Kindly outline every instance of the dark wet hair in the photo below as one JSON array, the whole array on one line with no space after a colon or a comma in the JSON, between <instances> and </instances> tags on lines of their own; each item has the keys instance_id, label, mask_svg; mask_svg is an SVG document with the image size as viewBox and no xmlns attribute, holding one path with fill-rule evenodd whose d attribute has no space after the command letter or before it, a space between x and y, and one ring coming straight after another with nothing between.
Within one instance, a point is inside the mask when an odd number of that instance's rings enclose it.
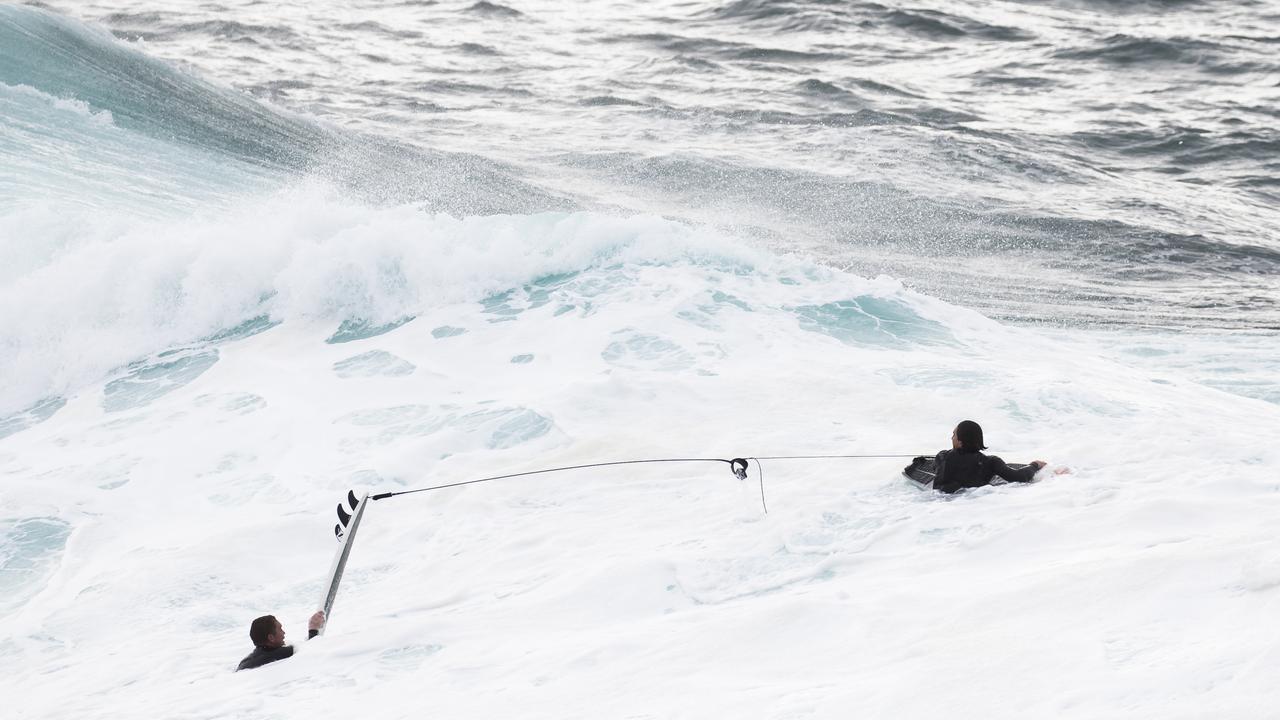
<instances>
[{"instance_id":1,"label":"dark wet hair","mask_svg":"<svg viewBox=\"0 0 1280 720\"><path fill-rule=\"evenodd\" d=\"M268 636L275 633L278 622L276 618L272 615L265 615L257 618L252 622L249 633L251 639L256 647L263 647L266 645Z\"/></svg>"},{"instance_id":2,"label":"dark wet hair","mask_svg":"<svg viewBox=\"0 0 1280 720\"><path fill-rule=\"evenodd\" d=\"M962 449L971 451L986 450L983 438L983 432L981 426L975 422L970 420L966 420L961 422L955 427L956 436L960 443Z\"/></svg>"}]
</instances>

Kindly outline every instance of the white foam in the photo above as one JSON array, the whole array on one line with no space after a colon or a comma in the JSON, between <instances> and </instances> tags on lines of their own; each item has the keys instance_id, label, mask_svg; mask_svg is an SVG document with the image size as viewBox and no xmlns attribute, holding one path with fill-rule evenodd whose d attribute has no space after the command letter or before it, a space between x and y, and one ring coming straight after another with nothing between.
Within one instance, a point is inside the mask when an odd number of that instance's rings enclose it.
<instances>
[{"instance_id":1,"label":"white foam","mask_svg":"<svg viewBox=\"0 0 1280 720\"><path fill-rule=\"evenodd\" d=\"M1273 545L1280 454L1264 440L1280 431L1278 407L1066 350L1057 340L1000 326L897 286L722 247L717 240L660 219L570 215L462 220L279 199L242 215L170 235L154 224L68 251L5 289L54 282L61 303L25 295L29 314L60 332L42 346L37 323L11 312L3 326L87 379L90 351L130 357L258 313L260 292L283 324L218 348L218 360L195 378L151 366L177 387L114 413L102 407L103 380L86 380L52 418L0 440L0 503L15 517L54 517L74 528L65 548L19 609L0 616L0 679L19 717L313 717L319 714L563 717L847 717L850 710L899 717L1104 716L1131 706L1159 715L1244 717L1271 697ZM905 460L766 462L769 516L761 515L756 472L743 484L719 464L642 466L530 477L378 502L369 509L326 637L301 641L332 552L333 507L349 487L390 490L558 465L646 457L936 451L962 417L983 421L992 450L1014 462L1038 456L1075 467L1074 474L943 499L912 489L896 475ZM252 673L229 672L247 650L246 623L267 611L280 616L300 654ZM380 320L417 316L382 336L326 344L339 320L359 311ZM341 378L334 366L355 356L400 358L413 373ZM93 280L90 271L105 264L133 282ZM578 275L532 286L532 279L570 270ZM868 314L886 321L893 335L863 322Z\"/></svg>"},{"instance_id":2,"label":"white foam","mask_svg":"<svg viewBox=\"0 0 1280 720\"><path fill-rule=\"evenodd\" d=\"M11 380L0 393L0 409L17 410L47 395L72 393L116 367L174 345L192 342L263 313L282 321L339 321L349 318L383 322L516 287L546 275L614 264L716 258L749 265L756 255L679 224L657 218L554 213L530 217L500 216L461 219L425 213L411 207L372 208L342 201L315 187L307 187L213 217L197 216L175 221L145 221L63 207L34 207L6 216L0 224L0 250L8 270L0 279L0 373Z\"/></svg>"},{"instance_id":3,"label":"white foam","mask_svg":"<svg viewBox=\"0 0 1280 720\"><path fill-rule=\"evenodd\" d=\"M114 126L113 116L109 110L100 108L96 109L86 102L75 98L56 97L26 85L8 85L0 82L0 92L12 98L35 102L60 111L85 118L100 126Z\"/></svg>"}]
</instances>

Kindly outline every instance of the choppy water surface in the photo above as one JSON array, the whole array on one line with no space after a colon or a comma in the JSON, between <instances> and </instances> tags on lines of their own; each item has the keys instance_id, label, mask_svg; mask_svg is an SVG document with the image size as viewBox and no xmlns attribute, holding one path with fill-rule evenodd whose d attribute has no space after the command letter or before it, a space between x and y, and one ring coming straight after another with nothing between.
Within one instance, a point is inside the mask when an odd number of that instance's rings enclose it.
<instances>
[{"instance_id":1,"label":"choppy water surface","mask_svg":"<svg viewBox=\"0 0 1280 720\"><path fill-rule=\"evenodd\" d=\"M1007 319L1075 324L1097 322L1175 327L1277 328L1280 323L1280 9L1270 2L921 2L909 3L739 0L735 2L359 1L350 3L52 2L39 5L107 28L145 54L272 104L274 136L256 135L240 154L279 159L290 171L324 169L382 197L430 202L464 181L484 192L443 209L523 212L561 207L623 208L718 224L865 274L890 273L924 290ZM330 134L347 132L367 138L358 154ZM232 132L244 116L228 115L219 129ZM9 11L0 23L30 24Z\"/></svg>"},{"instance_id":2,"label":"choppy water surface","mask_svg":"<svg viewBox=\"0 0 1280 720\"><path fill-rule=\"evenodd\" d=\"M55 0L0 6L0 671L8 713L31 718L424 717L848 717L850 707L899 718L1002 717L1265 717L1277 704L1274 612L1280 569L1274 538L1280 515L1280 182L1280 11L1274 2L606 2L451 0L322 2ZM714 463L608 465L411 495L370 510L328 634L284 664L236 675L250 619L271 611L299 638L331 564L334 504L354 488L380 493L546 468L658 458L753 457L746 483ZM1071 472L945 498L904 483L901 457L935 452L964 417L980 420L993 451L1015 463L1040 458Z\"/></svg>"}]
</instances>

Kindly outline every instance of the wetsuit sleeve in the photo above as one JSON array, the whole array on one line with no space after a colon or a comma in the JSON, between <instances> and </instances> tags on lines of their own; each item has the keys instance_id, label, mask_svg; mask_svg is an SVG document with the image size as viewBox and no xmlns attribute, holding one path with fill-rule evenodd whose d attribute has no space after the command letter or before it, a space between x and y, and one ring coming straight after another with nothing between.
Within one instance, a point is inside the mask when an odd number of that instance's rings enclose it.
<instances>
[{"instance_id":1,"label":"wetsuit sleeve","mask_svg":"<svg viewBox=\"0 0 1280 720\"><path fill-rule=\"evenodd\" d=\"M1010 468L1001 458L991 455L990 460L992 473L1007 481L1024 483L1032 481L1039 468L1033 464L1021 469L1016 469Z\"/></svg>"},{"instance_id":2,"label":"wetsuit sleeve","mask_svg":"<svg viewBox=\"0 0 1280 720\"><path fill-rule=\"evenodd\" d=\"M319 629L310 629L308 633L308 640L315 638L319 635Z\"/></svg>"}]
</instances>

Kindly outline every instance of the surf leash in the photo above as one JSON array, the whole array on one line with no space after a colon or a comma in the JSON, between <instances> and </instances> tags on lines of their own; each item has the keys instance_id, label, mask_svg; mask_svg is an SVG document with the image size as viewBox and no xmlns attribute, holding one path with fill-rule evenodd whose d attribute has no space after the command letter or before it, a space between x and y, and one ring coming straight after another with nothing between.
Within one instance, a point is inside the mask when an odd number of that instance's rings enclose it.
<instances>
[{"instance_id":1,"label":"surf leash","mask_svg":"<svg viewBox=\"0 0 1280 720\"><path fill-rule=\"evenodd\" d=\"M750 462L754 460L757 470L763 512L768 513L764 486L762 460L863 459L913 458L919 455L891 454L867 454L847 455L807 455L761 456L746 458L662 458L610 461L540 469L443 484L408 490L369 495L369 500L378 501L411 494L435 491L494 481L545 474L585 469L643 464L676 463L704 463L708 462L728 464L733 475L740 481L747 481Z\"/></svg>"},{"instance_id":2,"label":"surf leash","mask_svg":"<svg viewBox=\"0 0 1280 720\"><path fill-rule=\"evenodd\" d=\"M747 460L740 458L727 459L721 458L662 458L660 459L644 459L602 462L578 465L557 467L502 475L439 485L403 491L382 493L370 496L372 500L381 500L399 496L506 479L565 471L603 467L639 464L666 463L717 462L728 464L735 477L741 480L746 480Z\"/></svg>"},{"instance_id":3,"label":"surf leash","mask_svg":"<svg viewBox=\"0 0 1280 720\"><path fill-rule=\"evenodd\" d=\"M734 477L741 481L747 481L750 463L754 461L757 469L761 502L764 513L768 514L764 483L762 460L778 461L824 459L872 459L916 457L916 455L877 454L873 455L819 455L763 456L747 458L661 458L612 461L549 468L513 473L401 491L358 495L350 490L343 503L339 503L336 509L338 521L333 530L339 546L332 562L322 602L324 621L319 630L322 635L332 612L338 589L351 553L357 531L369 500L376 501L402 496L501 480L575 470L643 464L676 463L724 463L728 465Z\"/></svg>"}]
</instances>

